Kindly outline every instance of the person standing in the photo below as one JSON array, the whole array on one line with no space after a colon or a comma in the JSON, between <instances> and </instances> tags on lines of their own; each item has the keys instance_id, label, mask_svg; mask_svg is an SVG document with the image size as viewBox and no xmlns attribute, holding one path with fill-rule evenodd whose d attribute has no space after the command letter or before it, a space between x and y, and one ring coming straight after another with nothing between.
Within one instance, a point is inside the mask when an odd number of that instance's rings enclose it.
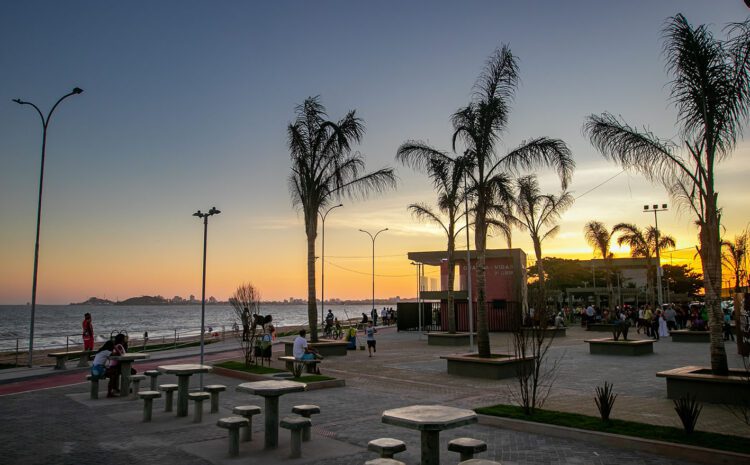
<instances>
[{"instance_id":1,"label":"person standing","mask_svg":"<svg viewBox=\"0 0 750 465\"><path fill-rule=\"evenodd\" d=\"M91 314L87 312L84 317L82 324L82 336L84 348L84 351L94 351L94 333L92 321Z\"/></svg>"},{"instance_id":2,"label":"person standing","mask_svg":"<svg viewBox=\"0 0 750 465\"><path fill-rule=\"evenodd\" d=\"M374 334L378 331L373 327L373 322L369 322L368 326L365 330L366 334L366 338L369 356L372 357L373 352L376 352L376 342Z\"/></svg>"},{"instance_id":3,"label":"person standing","mask_svg":"<svg viewBox=\"0 0 750 465\"><path fill-rule=\"evenodd\" d=\"M242 321L243 331L242 337L242 341L248 341L249 339L250 317L250 313L248 307L244 307L241 317Z\"/></svg>"},{"instance_id":4,"label":"person standing","mask_svg":"<svg viewBox=\"0 0 750 465\"><path fill-rule=\"evenodd\" d=\"M371 317L372 321L376 326L377 324L378 313L376 308L373 308L371 311Z\"/></svg>"}]
</instances>

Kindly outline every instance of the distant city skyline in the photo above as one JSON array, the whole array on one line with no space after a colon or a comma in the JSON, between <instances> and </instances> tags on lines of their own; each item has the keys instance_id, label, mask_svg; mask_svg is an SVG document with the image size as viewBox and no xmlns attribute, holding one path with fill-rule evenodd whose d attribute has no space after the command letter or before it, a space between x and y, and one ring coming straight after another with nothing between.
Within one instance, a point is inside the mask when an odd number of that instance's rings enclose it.
<instances>
[{"instance_id":1,"label":"distant city skyline","mask_svg":"<svg viewBox=\"0 0 750 465\"><path fill-rule=\"evenodd\" d=\"M587 0L564 2L427 1L423 2L239 2L162 1L141 4L49 1L0 3L0 62L4 69L0 98L0 288L0 305L30 302L41 132L37 114L10 101L19 97L46 110L61 96L78 85L85 92L59 106L49 128L39 269L38 304L80 302L93 295L200 295L203 230L191 213L217 206L223 213L211 219L208 235L207 294L227 298L239 284L252 281L266 301L306 295L306 247L302 216L292 208L287 181L291 169L285 129L293 119L295 105L318 94L334 120L355 108L367 128L358 150L365 156L368 170L392 165L400 178L398 189L366 200L341 199L344 205L326 219L325 298L366 299L371 289L371 242L356 230L390 228L377 240L375 297L416 295L416 277L406 252L445 248L442 231L412 219L405 207L414 202L435 203L429 179L395 162L396 148L408 139L421 140L448 151L451 144L450 114L468 102L476 78L493 49L507 43L519 58L521 82L510 117L504 150L536 135L560 138L568 144L578 165L570 188L577 202L562 216L560 235L544 244L544 256L587 259L593 256L582 235L585 222L597 218L610 228L621 221L650 226L654 216L642 213L643 204L670 204L670 210L659 215L659 228L677 239L677 251L663 253L662 262L693 263L697 232L688 213L680 214L664 190L603 160L581 132L586 115L608 111L663 137L677 137L662 49L662 28L666 18L682 12L692 24L707 24L717 36L728 22L744 20L750 11L742 0L681 0L614 2ZM720 164L716 176L728 239L750 223L747 211L750 142L742 139L730 159ZM539 172L542 190L558 194L560 186L552 172ZM523 232L515 231L512 244L533 257L531 243ZM490 237L488 248L506 247L501 237ZM613 246L617 256L626 256L629 249ZM316 293L320 297L320 259ZM428 279L438 273L427 267Z\"/></svg>"}]
</instances>

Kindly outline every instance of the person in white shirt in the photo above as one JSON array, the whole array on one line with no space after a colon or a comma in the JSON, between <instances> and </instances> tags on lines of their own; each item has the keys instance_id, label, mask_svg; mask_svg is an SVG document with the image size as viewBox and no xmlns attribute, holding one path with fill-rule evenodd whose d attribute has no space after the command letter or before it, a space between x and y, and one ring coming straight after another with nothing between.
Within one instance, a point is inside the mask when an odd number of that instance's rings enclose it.
<instances>
[{"instance_id":1,"label":"person in white shirt","mask_svg":"<svg viewBox=\"0 0 750 465\"><path fill-rule=\"evenodd\" d=\"M295 359L300 360L314 360L318 356L316 351L308 346L308 342L305 338L306 334L306 329L301 329L299 335L294 339L293 346L293 355Z\"/></svg>"}]
</instances>

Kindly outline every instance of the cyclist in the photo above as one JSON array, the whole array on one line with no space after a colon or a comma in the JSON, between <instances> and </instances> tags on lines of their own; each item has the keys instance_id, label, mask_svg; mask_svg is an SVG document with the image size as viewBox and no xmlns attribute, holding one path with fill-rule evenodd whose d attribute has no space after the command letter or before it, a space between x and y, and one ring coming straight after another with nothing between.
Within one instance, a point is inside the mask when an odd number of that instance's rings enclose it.
<instances>
[{"instance_id":1,"label":"cyclist","mask_svg":"<svg viewBox=\"0 0 750 465\"><path fill-rule=\"evenodd\" d=\"M327 314L325 318L325 326L324 330L325 334L330 335L332 331L332 329L335 318L333 314L331 309L329 309Z\"/></svg>"}]
</instances>

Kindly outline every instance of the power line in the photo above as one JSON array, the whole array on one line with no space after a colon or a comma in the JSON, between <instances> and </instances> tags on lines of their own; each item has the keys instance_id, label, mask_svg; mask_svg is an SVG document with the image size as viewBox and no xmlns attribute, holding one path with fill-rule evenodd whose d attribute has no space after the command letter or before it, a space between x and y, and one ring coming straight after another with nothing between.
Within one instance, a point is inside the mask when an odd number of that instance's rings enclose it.
<instances>
[{"instance_id":1,"label":"power line","mask_svg":"<svg viewBox=\"0 0 750 465\"><path fill-rule=\"evenodd\" d=\"M595 190L612 180L620 175L626 171L624 168L623 170L611 177L599 184L595 186L587 191L576 197L575 196L575 200L577 200L591 192Z\"/></svg>"}]
</instances>

